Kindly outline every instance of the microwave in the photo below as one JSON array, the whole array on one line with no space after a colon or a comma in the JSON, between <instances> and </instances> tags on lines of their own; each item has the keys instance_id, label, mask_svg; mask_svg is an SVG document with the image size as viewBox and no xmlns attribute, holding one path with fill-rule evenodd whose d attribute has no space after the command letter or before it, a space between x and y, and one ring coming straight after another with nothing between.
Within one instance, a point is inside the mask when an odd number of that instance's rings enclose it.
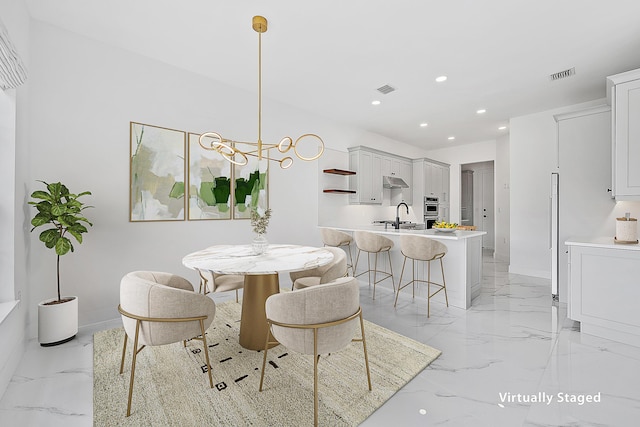
<instances>
[{"instance_id":1,"label":"microwave","mask_svg":"<svg viewBox=\"0 0 640 427\"><path fill-rule=\"evenodd\" d=\"M439 201L438 197L432 196L425 196L424 199L424 216L438 216Z\"/></svg>"}]
</instances>

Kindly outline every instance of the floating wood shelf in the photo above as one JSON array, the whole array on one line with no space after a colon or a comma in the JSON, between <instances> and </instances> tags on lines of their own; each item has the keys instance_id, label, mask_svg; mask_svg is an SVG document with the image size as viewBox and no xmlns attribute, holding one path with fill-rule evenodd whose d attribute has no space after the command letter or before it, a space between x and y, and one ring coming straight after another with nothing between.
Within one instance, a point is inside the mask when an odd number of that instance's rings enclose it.
<instances>
[{"instance_id":1,"label":"floating wood shelf","mask_svg":"<svg viewBox=\"0 0 640 427\"><path fill-rule=\"evenodd\" d=\"M353 190L352 190L332 189L326 189L322 191L325 193L330 193L349 194L354 194L357 192Z\"/></svg>"},{"instance_id":2,"label":"floating wood shelf","mask_svg":"<svg viewBox=\"0 0 640 427\"><path fill-rule=\"evenodd\" d=\"M337 169L333 168L335 169L326 169L322 171L325 173L341 175L355 175L356 173L357 172L347 170Z\"/></svg>"}]
</instances>

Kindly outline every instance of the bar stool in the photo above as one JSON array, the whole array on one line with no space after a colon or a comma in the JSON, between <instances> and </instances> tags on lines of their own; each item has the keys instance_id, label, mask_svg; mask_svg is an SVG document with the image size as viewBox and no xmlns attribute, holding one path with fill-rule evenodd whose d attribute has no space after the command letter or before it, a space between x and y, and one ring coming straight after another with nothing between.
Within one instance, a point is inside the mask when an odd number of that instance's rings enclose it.
<instances>
[{"instance_id":1,"label":"bar stool","mask_svg":"<svg viewBox=\"0 0 640 427\"><path fill-rule=\"evenodd\" d=\"M355 276L355 272L354 265L352 257L351 248L351 244L353 241L353 237L349 234L335 229L327 228L321 228L321 235L324 245L324 246L335 247L342 247L346 246L345 253L346 251L349 257L349 262L347 265L347 273L349 268L353 269L352 270L353 276Z\"/></svg>"},{"instance_id":2,"label":"bar stool","mask_svg":"<svg viewBox=\"0 0 640 427\"><path fill-rule=\"evenodd\" d=\"M368 269L360 274L354 275L355 278L363 274L368 273L369 279L369 287L371 284L371 272L373 272L373 283L374 287L373 292L373 299L375 299L375 285L380 282L389 278L391 278L394 292L395 292L395 284L393 280L393 275L390 251L394 244L390 239L375 233L364 231L355 231L354 234L355 243L358 250L354 271L357 266L361 250L362 251L367 252ZM389 266L390 272L377 270L378 254L381 252L387 252L389 261ZM374 269L372 271L370 264L370 253L375 253ZM385 276L381 279L376 281L377 273L381 273Z\"/></svg>"},{"instance_id":3,"label":"bar stool","mask_svg":"<svg viewBox=\"0 0 640 427\"><path fill-rule=\"evenodd\" d=\"M411 284L413 292L413 297L415 297L415 282L427 282L428 307L428 318L430 315L430 299L439 292L444 289L447 308L448 306L448 297L446 287L445 277L442 259L447 254L447 247L439 241L422 236L412 235L400 235L400 241L401 251L404 256L403 265L398 289L395 300L394 307L396 306L400 290ZM442 274L442 284L436 283L431 281L430 261L439 260ZM428 266L427 280L420 280L415 278L415 265L416 261L426 261ZM401 283L407 258L412 259L412 280L403 285ZM432 284L440 288L432 294L429 289Z\"/></svg>"}]
</instances>

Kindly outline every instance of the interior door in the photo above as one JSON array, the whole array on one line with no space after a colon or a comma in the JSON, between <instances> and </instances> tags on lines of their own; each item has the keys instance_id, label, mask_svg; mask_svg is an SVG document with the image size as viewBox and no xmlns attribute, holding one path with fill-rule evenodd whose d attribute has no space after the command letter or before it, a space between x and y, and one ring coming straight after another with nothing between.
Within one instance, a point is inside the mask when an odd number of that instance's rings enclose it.
<instances>
[{"instance_id":1,"label":"interior door","mask_svg":"<svg viewBox=\"0 0 640 427\"><path fill-rule=\"evenodd\" d=\"M493 170L483 170L481 176L482 174L482 213L483 231L487 231L487 234L483 236L483 247L492 250L495 248L495 229L494 200L494 175Z\"/></svg>"}]
</instances>

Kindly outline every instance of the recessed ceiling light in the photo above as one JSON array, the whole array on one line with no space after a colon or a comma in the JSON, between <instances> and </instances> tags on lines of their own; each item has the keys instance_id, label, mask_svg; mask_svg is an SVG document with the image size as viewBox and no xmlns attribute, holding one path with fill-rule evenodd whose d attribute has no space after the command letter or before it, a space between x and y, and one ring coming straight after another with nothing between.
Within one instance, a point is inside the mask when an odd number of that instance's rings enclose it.
<instances>
[{"instance_id":1,"label":"recessed ceiling light","mask_svg":"<svg viewBox=\"0 0 640 427\"><path fill-rule=\"evenodd\" d=\"M420 123L420 127L427 127L428 125L428 123Z\"/></svg>"},{"instance_id":2,"label":"recessed ceiling light","mask_svg":"<svg viewBox=\"0 0 640 427\"><path fill-rule=\"evenodd\" d=\"M382 103L378 100L375 100L370 104L375 105L379 105Z\"/></svg>"},{"instance_id":3,"label":"recessed ceiling light","mask_svg":"<svg viewBox=\"0 0 640 427\"><path fill-rule=\"evenodd\" d=\"M436 82L443 82L447 80L447 76L443 76L445 75L441 76L440 76L435 79Z\"/></svg>"},{"instance_id":4,"label":"recessed ceiling light","mask_svg":"<svg viewBox=\"0 0 640 427\"><path fill-rule=\"evenodd\" d=\"M497 129L500 130L504 130L508 127L504 126L501 126Z\"/></svg>"},{"instance_id":5,"label":"recessed ceiling light","mask_svg":"<svg viewBox=\"0 0 640 427\"><path fill-rule=\"evenodd\" d=\"M450 136L449 138L448 136L448 140L455 140L455 137L454 136Z\"/></svg>"},{"instance_id":6,"label":"recessed ceiling light","mask_svg":"<svg viewBox=\"0 0 640 427\"><path fill-rule=\"evenodd\" d=\"M486 109L478 109L477 112L477 114L482 114L486 113Z\"/></svg>"}]
</instances>

